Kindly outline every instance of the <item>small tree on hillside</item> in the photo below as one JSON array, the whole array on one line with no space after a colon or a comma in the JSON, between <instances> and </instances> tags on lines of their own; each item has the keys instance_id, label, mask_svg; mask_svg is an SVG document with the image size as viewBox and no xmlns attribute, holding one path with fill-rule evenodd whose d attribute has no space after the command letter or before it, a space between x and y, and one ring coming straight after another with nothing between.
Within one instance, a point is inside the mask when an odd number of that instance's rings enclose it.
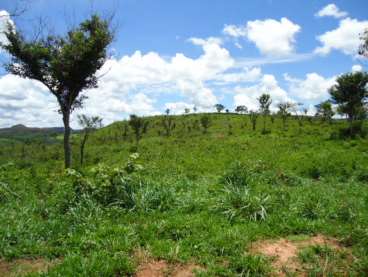
<instances>
[{"instance_id":1,"label":"small tree on hillside","mask_svg":"<svg viewBox=\"0 0 368 277\"><path fill-rule=\"evenodd\" d=\"M185 114L189 114L190 113L190 109L189 108L185 108L184 110Z\"/></svg>"},{"instance_id":2,"label":"small tree on hillside","mask_svg":"<svg viewBox=\"0 0 368 277\"><path fill-rule=\"evenodd\" d=\"M84 160L84 149L90 134L95 130L102 127L102 118L101 118L97 116L88 117L87 115L78 115L78 121L79 125L83 127L83 135L82 140L80 146L80 164L82 167Z\"/></svg>"},{"instance_id":3,"label":"small tree on hillside","mask_svg":"<svg viewBox=\"0 0 368 277\"><path fill-rule=\"evenodd\" d=\"M246 114L248 111L247 107L244 105L240 105L236 107L235 112L242 114Z\"/></svg>"},{"instance_id":4,"label":"small tree on hillside","mask_svg":"<svg viewBox=\"0 0 368 277\"><path fill-rule=\"evenodd\" d=\"M165 111L165 114L168 115L170 114L170 109L168 107Z\"/></svg>"},{"instance_id":5,"label":"small tree on hillside","mask_svg":"<svg viewBox=\"0 0 368 277\"><path fill-rule=\"evenodd\" d=\"M211 121L209 116L207 115L203 115L200 119L200 123L203 128L203 133L207 133L208 128L210 127Z\"/></svg>"},{"instance_id":6,"label":"small tree on hillside","mask_svg":"<svg viewBox=\"0 0 368 277\"><path fill-rule=\"evenodd\" d=\"M72 161L70 139L71 130L70 125L70 116L73 110L82 106L85 96L80 94L84 90L97 87L97 80L96 71L102 67L107 57L106 49L114 37L109 29L109 23L95 15L83 22L76 28L69 30L65 37L53 36L27 41L13 25L9 24L5 33L8 43L0 45L12 56L11 62L5 66L7 71L21 77L37 80L44 84L56 98L62 115L64 127L64 141L65 167L70 168Z\"/></svg>"},{"instance_id":7,"label":"small tree on hillside","mask_svg":"<svg viewBox=\"0 0 368 277\"><path fill-rule=\"evenodd\" d=\"M353 128L353 124L355 120L360 120L365 118L367 114L367 105L368 91L367 87L368 81L368 74L365 72L355 72L353 73L349 73L339 76L336 81L338 83L332 87L331 87L329 91L333 102L338 105L338 113L347 115L349 126L349 133L351 137L354 135Z\"/></svg>"},{"instance_id":8,"label":"small tree on hillside","mask_svg":"<svg viewBox=\"0 0 368 277\"><path fill-rule=\"evenodd\" d=\"M221 104L217 104L214 106L217 112L220 113L225 109L225 106Z\"/></svg>"},{"instance_id":9,"label":"small tree on hillside","mask_svg":"<svg viewBox=\"0 0 368 277\"><path fill-rule=\"evenodd\" d=\"M283 129L286 130L287 126L287 118L291 115L290 110L293 106L293 104L289 102L278 103L278 114L281 118L283 123Z\"/></svg>"},{"instance_id":10,"label":"small tree on hillside","mask_svg":"<svg viewBox=\"0 0 368 277\"><path fill-rule=\"evenodd\" d=\"M330 101L324 101L319 104L315 106L317 110L316 115L316 116L321 118L324 121L331 123L332 118L335 114L335 113L332 108L332 105Z\"/></svg>"},{"instance_id":11,"label":"small tree on hillside","mask_svg":"<svg viewBox=\"0 0 368 277\"><path fill-rule=\"evenodd\" d=\"M254 111L250 111L249 116L250 114L250 120L252 124L252 130L255 131L256 129L256 125L258 117L258 113Z\"/></svg>"},{"instance_id":12,"label":"small tree on hillside","mask_svg":"<svg viewBox=\"0 0 368 277\"><path fill-rule=\"evenodd\" d=\"M272 102L271 98L269 94L262 94L258 99L260 106L260 112L262 113L263 117L263 131L265 134L266 130L266 119L269 114L270 114L270 110L269 108Z\"/></svg>"},{"instance_id":13,"label":"small tree on hillside","mask_svg":"<svg viewBox=\"0 0 368 277\"><path fill-rule=\"evenodd\" d=\"M130 117L129 124L133 131L135 135L136 144L138 145L140 140L142 137L143 129L145 125L145 121L144 119L133 114L134 115L130 115Z\"/></svg>"},{"instance_id":14,"label":"small tree on hillside","mask_svg":"<svg viewBox=\"0 0 368 277\"><path fill-rule=\"evenodd\" d=\"M175 127L175 123L172 116L167 115L163 117L161 123L165 131L166 136L170 136L172 131Z\"/></svg>"}]
</instances>

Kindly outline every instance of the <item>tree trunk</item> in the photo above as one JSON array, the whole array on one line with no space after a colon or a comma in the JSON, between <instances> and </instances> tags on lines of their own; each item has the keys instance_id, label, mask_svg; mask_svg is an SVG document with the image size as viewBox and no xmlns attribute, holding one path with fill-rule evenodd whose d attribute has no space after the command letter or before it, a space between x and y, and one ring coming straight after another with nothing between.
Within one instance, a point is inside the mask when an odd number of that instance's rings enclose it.
<instances>
[{"instance_id":1,"label":"tree trunk","mask_svg":"<svg viewBox=\"0 0 368 277\"><path fill-rule=\"evenodd\" d=\"M352 139L353 135L353 117L349 117L349 130L350 136Z\"/></svg>"},{"instance_id":2,"label":"tree trunk","mask_svg":"<svg viewBox=\"0 0 368 277\"><path fill-rule=\"evenodd\" d=\"M83 139L81 143L80 150L80 165L83 166L84 156L84 150L85 146L88 136L88 131L85 131L85 133Z\"/></svg>"},{"instance_id":3,"label":"tree trunk","mask_svg":"<svg viewBox=\"0 0 368 277\"><path fill-rule=\"evenodd\" d=\"M70 126L70 111L66 111L64 112L63 113L64 133L64 159L65 167L66 169L71 167L72 159L71 154L70 135L71 131Z\"/></svg>"}]
</instances>

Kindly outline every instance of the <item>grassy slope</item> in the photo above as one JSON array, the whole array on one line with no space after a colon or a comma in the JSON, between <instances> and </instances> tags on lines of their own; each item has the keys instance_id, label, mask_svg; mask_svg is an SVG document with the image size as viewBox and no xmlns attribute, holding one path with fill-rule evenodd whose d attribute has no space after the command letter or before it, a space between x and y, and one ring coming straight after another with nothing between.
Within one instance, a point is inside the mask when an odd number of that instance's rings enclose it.
<instances>
[{"instance_id":1,"label":"grassy slope","mask_svg":"<svg viewBox=\"0 0 368 277\"><path fill-rule=\"evenodd\" d=\"M194 261L206 268L208 276L235 276L239 274L267 275L270 262L247 252L249 245L258 239L320 233L336 237L351 248L356 259L344 270L360 275L368 271L368 158L368 143L366 139L346 140L331 140L329 135L344 123L339 122L331 125L305 121L301 128L295 119L290 121L288 131L282 131L280 119L276 119L274 123L266 122L272 132L266 135L251 131L248 116L225 115L211 115L212 125L207 135L192 127L201 115L176 116L176 128L171 137L158 136L162 130L159 117L150 118L150 126L139 145L139 162L145 168L133 178L135 197L131 207L106 206L88 195L76 200L71 179L63 176L61 145L30 144L26 147L16 144L2 149L1 164L12 160L16 163L0 170L0 181L9 186L0 188L0 256L9 259L21 257L61 257L62 263L50 270L49 275L113 276L116 272L125 275L132 274L136 267L134 253L139 249L145 249L151 256L177 262ZM100 162L113 167L122 167L135 147L131 134L122 138L123 121L107 127L94 134L87 146L86 166L82 173L96 184L101 185L89 169ZM74 136L74 160L78 159L78 136ZM310 271L320 272L318 266ZM104 169L107 176L112 170ZM263 121L259 119L258 129ZM229 135L229 123L232 127Z\"/></svg>"}]
</instances>

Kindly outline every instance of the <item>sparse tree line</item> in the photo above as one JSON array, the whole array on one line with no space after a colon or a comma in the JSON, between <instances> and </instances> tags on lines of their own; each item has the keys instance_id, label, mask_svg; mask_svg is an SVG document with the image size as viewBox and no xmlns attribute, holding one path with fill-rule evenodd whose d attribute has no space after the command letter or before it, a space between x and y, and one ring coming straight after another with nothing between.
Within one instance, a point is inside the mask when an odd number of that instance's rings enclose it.
<instances>
[{"instance_id":1,"label":"sparse tree line","mask_svg":"<svg viewBox=\"0 0 368 277\"><path fill-rule=\"evenodd\" d=\"M73 111L82 107L87 96L83 93L88 89L96 88L98 83L98 77L96 73L104 64L107 58L107 49L114 37L109 21L94 15L77 26L70 29L65 36L55 35L33 39L27 39L22 34L13 24L9 24L5 33L8 43L0 45L2 49L8 52L11 58L5 68L10 73L25 78L36 80L44 84L48 88L49 92L55 96L64 125L64 156L65 168L70 168L72 164L70 118ZM368 81L368 74L364 72L346 73L338 77L336 83L329 91L330 99L316 106L317 111L316 115L325 121L330 123L335 113L346 116L349 126L347 133L352 137L362 131L362 122L367 117ZM303 114L297 110L298 104L286 102L277 104L278 111L276 115L272 114L270 108L272 101L270 94L262 94L258 99L260 108L256 111L250 110L244 105L236 106L235 112L241 114L248 114L254 131L259 117L263 117L263 124L262 133L267 133L266 118L270 117L273 124L275 115L282 119L283 129L287 129L287 118L293 114L298 118L299 126L303 124ZM83 165L84 150L88 139L92 131L102 126L102 119L98 117L89 117L82 115L78 117L80 125L84 128L80 146L80 164ZM150 123L145 119L132 114L128 123L123 125L123 138L128 136L129 127L132 129L137 146L143 134L147 132ZM193 129L202 129L203 133L207 133L211 125L211 119L208 114L204 114L190 126L184 123L183 127L189 132ZM166 114L161 121L164 136L169 137L176 127L176 123L170 114L170 110L166 110ZM362 44L359 50L360 55L368 57L368 31L361 35ZM222 104L218 103L214 106L218 113L231 111ZM228 133L232 135L232 125L228 124ZM189 114L191 109L185 108L184 113ZM309 110L304 109L304 118ZM197 113L197 107L193 107L193 111Z\"/></svg>"}]
</instances>

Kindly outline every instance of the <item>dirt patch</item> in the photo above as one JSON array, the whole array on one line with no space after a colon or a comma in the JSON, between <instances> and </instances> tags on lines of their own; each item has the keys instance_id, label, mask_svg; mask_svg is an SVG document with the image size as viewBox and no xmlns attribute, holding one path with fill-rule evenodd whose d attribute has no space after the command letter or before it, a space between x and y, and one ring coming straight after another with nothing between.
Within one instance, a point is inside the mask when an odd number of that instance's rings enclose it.
<instances>
[{"instance_id":1,"label":"dirt patch","mask_svg":"<svg viewBox=\"0 0 368 277\"><path fill-rule=\"evenodd\" d=\"M139 266L137 272L135 276L138 277L165 277L169 276L174 277L195 277L195 270L201 270L201 267L193 264L182 265L178 264L170 264L163 260L158 261L153 261Z\"/></svg>"},{"instance_id":2,"label":"dirt patch","mask_svg":"<svg viewBox=\"0 0 368 277\"><path fill-rule=\"evenodd\" d=\"M342 248L336 239L326 237L322 235L319 235L311 237L297 237L286 239L271 240L259 241L253 244L250 249L252 253L260 254L272 258L272 267L276 270L275 275L280 276L285 276L287 272L291 272L300 276L306 276L306 273L304 272L299 260L298 259L298 253L304 248L317 245L324 246L337 250L341 250Z\"/></svg>"},{"instance_id":3,"label":"dirt patch","mask_svg":"<svg viewBox=\"0 0 368 277\"><path fill-rule=\"evenodd\" d=\"M27 274L34 273L38 273L47 272L48 268L52 266L57 262L55 261L49 261L45 259L39 258L35 259L19 259L12 261L10 261L0 260L0 276L10 276L8 277L17 276L23 276Z\"/></svg>"},{"instance_id":4,"label":"dirt patch","mask_svg":"<svg viewBox=\"0 0 368 277\"><path fill-rule=\"evenodd\" d=\"M200 271L204 269L199 266L191 263L187 264L169 263L164 260L153 260L148 251L141 249L137 249L134 254L137 263L139 264L135 277L169 277L167 276L174 277L195 277L195 271Z\"/></svg>"}]
</instances>

